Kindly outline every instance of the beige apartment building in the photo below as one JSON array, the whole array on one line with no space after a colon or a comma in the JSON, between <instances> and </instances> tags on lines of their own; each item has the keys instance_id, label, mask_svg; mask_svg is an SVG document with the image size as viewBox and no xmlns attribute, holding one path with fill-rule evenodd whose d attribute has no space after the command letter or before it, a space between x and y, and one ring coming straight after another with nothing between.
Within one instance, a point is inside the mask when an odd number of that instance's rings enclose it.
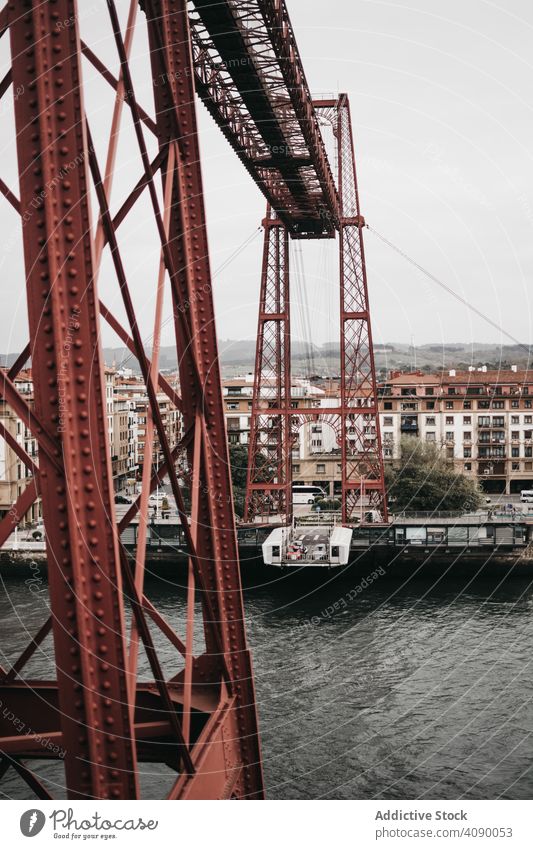
<instances>
[{"instance_id":1,"label":"beige apartment building","mask_svg":"<svg viewBox=\"0 0 533 849\"><path fill-rule=\"evenodd\" d=\"M105 366L104 371L106 417L114 490L131 489L142 471L148 402L144 382L130 371L121 371ZM31 478L31 474L15 452L4 439L0 439L0 518L6 514ZM38 460L38 449L36 440L10 407L0 398L0 420L4 426L30 456ZM182 416L165 394L161 393L157 396L163 422L170 444L172 448L182 436ZM33 384L30 370L22 370L15 381L17 388L31 406L33 402ZM36 521L42 517L40 497L28 512L22 524ZM154 446L154 462L161 462L161 449L156 435ZM176 385L176 378L169 377L171 384Z\"/></svg>"},{"instance_id":2,"label":"beige apartment building","mask_svg":"<svg viewBox=\"0 0 533 849\"><path fill-rule=\"evenodd\" d=\"M418 372L406 374L394 373L380 385L380 420L385 460L399 457L399 445L402 435L413 435L438 445L458 470L477 479L486 492L511 494L533 487L533 371L524 371L514 367L505 371L482 368L463 371L452 370L439 374L425 374Z\"/></svg>"},{"instance_id":3,"label":"beige apartment building","mask_svg":"<svg viewBox=\"0 0 533 849\"><path fill-rule=\"evenodd\" d=\"M24 490L32 478L32 474L13 449L4 439L0 439L0 518L6 515L12 505ZM5 428L31 458L37 462L37 443L31 432L16 415L12 409L4 400L0 400L0 420ZM33 386L30 371L21 371L15 382L17 389L25 398L29 405L33 407ZM32 506L20 524L22 526L40 519L42 515L41 501L40 496Z\"/></svg>"},{"instance_id":4,"label":"beige apartment building","mask_svg":"<svg viewBox=\"0 0 533 849\"><path fill-rule=\"evenodd\" d=\"M453 370L429 375L419 371L407 373L394 372L377 386L384 459L390 462L399 457L401 437L412 436L436 444L458 471L475 478L486 492L511 494L533 487L533 372L513 368L503 371L483 367L464 371ZM301 426L293 457L293 481L321 485L331 493L339 490L341 476L340 451L334 432L325 421L318 420ZM229 443L248 443L253 383L250 377L224 382L224 395ZM327 379L315 386L307 383L306 398L313 399L312 406L337 406L339 402L338 381ZM305 407L305 399L293 398L293 407Z\"/></svg>"},{"instance_id":5,"label":"beige apartment building","mask_svg":"<svg viewBox=\"0 0 533 849\"><path fill-rule=\"evenodd\" d=\"M182 418L180 413L165 393L161 393L156 396L165 432L171 447L176 445L182 436ZM144 462L144 458L147 422L147 414L149 406L148 399L145 394L141 397L133 399L136 405L137 423L137 449L138 475L141 476ZM163 459L160 441L156 431L154 428L154 439L152 457L152 465L160 464Z\"/></svg>"}]
</instances>

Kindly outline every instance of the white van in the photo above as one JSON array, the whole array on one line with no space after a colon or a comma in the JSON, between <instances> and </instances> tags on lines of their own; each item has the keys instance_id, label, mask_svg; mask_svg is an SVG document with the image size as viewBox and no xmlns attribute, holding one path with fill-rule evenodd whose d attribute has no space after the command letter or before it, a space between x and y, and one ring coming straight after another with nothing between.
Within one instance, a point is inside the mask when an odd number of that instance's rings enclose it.
<instances>
[{"instance_id":1,"label":"white van","mask_svg":"<svg viewBox=\"0 0 533 849\"><path fill-rule=\"evenodd\" d=\"M520 496L520 501L523 503L533 503L533 490L522 490Z\"/></svg>"},{"instance_id":2,"label":"white van","mask_svg":"<svg viewBox=\"0 0 533 849\"><path fill-rule=\"evenodd\" d=\"M316 497L325 498L326 494L322 488L318 486L293 485L292 490L292 498L293 504L313 504Z\"/></svg>"}]
</instances>

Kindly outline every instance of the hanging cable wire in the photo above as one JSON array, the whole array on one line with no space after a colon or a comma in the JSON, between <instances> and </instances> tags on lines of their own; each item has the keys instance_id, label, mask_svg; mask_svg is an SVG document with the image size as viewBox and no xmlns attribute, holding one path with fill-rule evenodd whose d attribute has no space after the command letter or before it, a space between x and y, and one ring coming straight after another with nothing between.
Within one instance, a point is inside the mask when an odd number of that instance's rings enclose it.
<instances>
[{"instance_id":1,"label":"hanging cable wire","mask_svg":"<svg viewBox=\"0 0 533 849\"><path fill-rule=\"evenodd\" d=\"M233 252L225 261L212 272L212 279L226 269L253 241L262 230L262 226L260 224ZM122 359L120 365L123 366L136 357L134 353L129 353L127 357ZM161 322L161 329L174 320L174 315L172 314ZM152 333L143 339L143 346L151 342L153 338Z\"/></svg>"},{"instance_id":2,"label":"hanging cable wire","mask_svg":"<svg viewBox=\"0 0 533 849\"><path fill-rule=\"evenodd\" d=\"M309 301L305 283L305 272L303 260L302 246L298 245L295 248L295 256L297 271L300 281L302 329L305 351L305 358L307 374L310 377L315 371L314 351L312 339L311 324L309 310Z\"/></svg>"},{"instance_id":3,"label":"hanging cable wire","mask_svg":"<svg viewBox=\"0 0 533 849\"><path fill-rule=\"evenodd\" d=\"M305 360L306 353L305 344L305 325L303 313L303 302L304 294L298 259L298 254L295 244L290 242L290 251L291 257L290 261L291 285L292 292L291 301L291 317L293 321L293 338L297 338L302 346L303 353L301 358ZM296 354L295 346L292 348L293 356L300 358L300 354Z\"/></svg>"},{"instance_id":4,"label":"hanging cable wire","mask_svg":"<svg viewBox=\"0 0 533 849\"><path fill-rule=\"evenodd\" d=\"M402 257L424 275L477 315L526 352L529 358L531 352L529 347L520 342L517 338L503 328L496 322L464 298L447 284L442 281L422 266L415 260L372 227L366 223L366 228L385 244Z\"/></svg>"}]
</instances>

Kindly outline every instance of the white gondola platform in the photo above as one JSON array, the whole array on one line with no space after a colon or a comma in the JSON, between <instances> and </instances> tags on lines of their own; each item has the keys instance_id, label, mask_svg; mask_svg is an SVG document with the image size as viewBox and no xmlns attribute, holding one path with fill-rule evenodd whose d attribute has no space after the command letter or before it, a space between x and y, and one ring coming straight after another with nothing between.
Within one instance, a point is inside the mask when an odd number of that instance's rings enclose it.
<instances>
[{"instance_id":1,"label":"white gondola platform","mask_svg":"<svg viewBox=\"0 0 533 849\"><path fill-rule=\"evenodd\" d=\"M297 568L302 566L319 567L335 567L348 564L353 529L335 524L320 524L314 525L297 523L291 526L274 528L262 545L263 559L266 565Z\"/></svg>"}]
</instances>

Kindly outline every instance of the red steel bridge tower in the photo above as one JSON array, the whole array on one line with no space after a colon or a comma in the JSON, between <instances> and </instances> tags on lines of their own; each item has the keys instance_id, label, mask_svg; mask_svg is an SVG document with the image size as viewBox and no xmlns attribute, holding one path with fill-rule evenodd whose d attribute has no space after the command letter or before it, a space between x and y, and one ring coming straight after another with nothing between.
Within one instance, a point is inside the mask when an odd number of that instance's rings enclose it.
<instances>
[{"instance_id":1,"label":"red steel bridge tower","mask_svg":"<svg viewBox=\"0 0 533 849\"><path fill-rule=\"evenodd\" d=\"M290 510L289 311L287 237L341 237L344 268L342 433L363 432L362 416L375 417L375 395L359 212L357 202L347 101L319 106L336 122L343 172L335 185L284 0L107 0L107 10L84 31L84 7L73 0L9 0L0 10L0 37L9 44L10 64L0 84L0 97L11 100L18 176L10 183L0 175L5 212L21 236L29 340L14 363L0 376L0 396L38 442L38 458L32 457L0 422L0 434L28 471L25 487L0 523L0 547L39 497L42 501L48 569L49 613L35 633L20 632L17 652L5 652L0 674L0 779L15 772L39 798L142 798L142 764L164 764L169 781L162 794L168 798L262 798L264 792L252 666L246 638L219 368L196 117L195 90L268 202L262 308L280 327L262 334L261 361L275 363L279 454L285 463L267 489L275 493L277 509ZM148 399L142 493L119 520L114 509L101 334L104 321L139 361ZM182 629L161 614L145 581L149 494L167 477L170 482L187 544L186 615ZM123 234L141 202L149 211L143 224L156 261L144 284L154 295L153 341L149 357L139 330L139 309ZM179 369L179 391L159 371L159 353L165 292L170 303ZM346 437L343 443L345 497L350 512L359 492L359 456ZM183 415L183 437L170 444L157 400L162 392ZM375 454L367 451L363 487L378 498L384 491ZM110 125L104 131L88 90L95 80L109 96ZM34 402L17 390L16 377L31 359ZM137 517L139 526L134 565L125 551L122 534ZM103 267L115 286L121 314L98 291ZM254 494L254 517L265 509L258 490ZM181 492L185 482L192 498L188 512ZM47 675L35 672L35 660L50 665ZM124 137L129 153L117 176Z\"/></svg>"},{"instance_id":2,"label":"red steel bridge tower","mask_svg":"<svg viewBox=\"0 0 533 849\"><path fill-rule=\"evenodd\" d=\"M342 520L348 524L360 515L361 507L377 509L386 521L387 509L377 399L377 394L363 236L364 220L360 212L349 101L344 93L336 100L322 100L314 103L316 113L331 125L336 142L337 173L335 214L327 220L334 225L339 237L340 304L340 406L308 408L295 411L291 406L289 229L279 217L268 211L264 223L264 243L250 436L250 456L247 486L246 517L247 521L257 521L270 516L279 516L286 525L292 521L291 471L292 449L300 427L306 422L325 421L334 428L341 451L342 497ZM321 231L311 233L297 230L291 233L292 238L327 238L336 234L326 227Z\"/></svg>"}]
</instances>

